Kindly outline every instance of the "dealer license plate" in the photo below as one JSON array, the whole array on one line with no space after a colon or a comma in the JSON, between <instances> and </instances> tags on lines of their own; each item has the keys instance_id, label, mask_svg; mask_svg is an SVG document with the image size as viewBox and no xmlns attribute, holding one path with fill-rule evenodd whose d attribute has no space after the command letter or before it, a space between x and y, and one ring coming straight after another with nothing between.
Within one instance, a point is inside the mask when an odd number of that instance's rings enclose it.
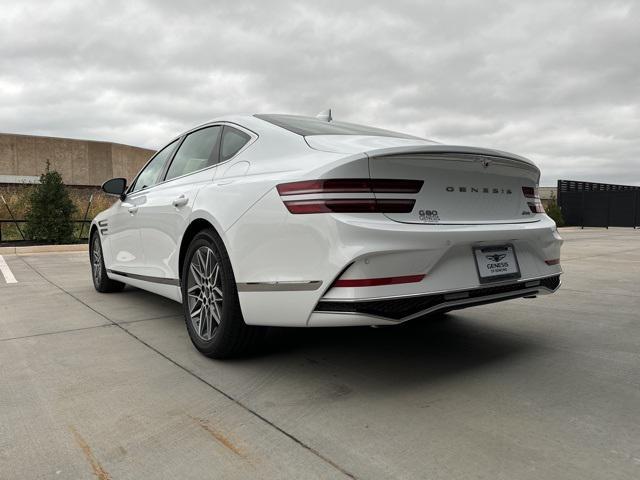
<instances>
[{"instance_id":1,"label":"dealer license plate","mask_svg":"<svg viewBox=\"0 0 640 480\"><path fill-rule=\"evenodd\" d=\"M501 246L477 247L473 249L475 257L479 277L481 283L513 278L520 278L520 272L515 252L513 245L503 245Z\"/></svg>"}]
</instances>

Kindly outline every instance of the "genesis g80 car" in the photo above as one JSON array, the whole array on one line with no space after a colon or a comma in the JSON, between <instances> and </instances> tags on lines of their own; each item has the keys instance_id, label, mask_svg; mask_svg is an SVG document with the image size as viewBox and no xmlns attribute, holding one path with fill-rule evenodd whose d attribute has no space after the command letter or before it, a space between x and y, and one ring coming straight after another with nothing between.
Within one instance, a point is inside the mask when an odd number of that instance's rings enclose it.
<instances>
[{"instance_id":1,"label":"genesis g80 car","mask_svg":"<svg viewBox=\"0 0 640 480\"><path fill-rule=\"evenodd\" d=\"M127 284L150 291L182 303L188 332L196 348L206 355L219 358L242 354L260 338L265 326L321 327L325 326L394 325L434 313L505 300L551 293L560 287L560 237L552 220L545 214L538 195L539 169L528 159L502 151L442 144L400 133L332 120L330 114L319 117L265 114L226 116L188 131L171 140L152 157L129 186L121 177L104 182L103 190L120 198L93 220L89 242L94 287L101 292L119 291Z\"/></svg>"}]
</instances>

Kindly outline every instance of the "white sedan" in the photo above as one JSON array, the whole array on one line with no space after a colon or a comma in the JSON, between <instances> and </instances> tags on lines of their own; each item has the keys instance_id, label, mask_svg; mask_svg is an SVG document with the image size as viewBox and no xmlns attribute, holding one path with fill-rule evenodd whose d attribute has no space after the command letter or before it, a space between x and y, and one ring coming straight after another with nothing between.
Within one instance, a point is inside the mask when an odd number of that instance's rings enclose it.
<instances>
[{"instance_id":1,"label":"white sedan","mask_svg":"<svg viewBox=\"0 0 640 480\"><path fill-rule=\"evenodd\" d=\"M129 186L122 177L105 182L102 189L120 199L94 219L89 239L94 287L101 292L119 291L126 283L183 303L187 329L196 348L206 355L219 358L242 354L258 340L266 326L320 327L324 326L393 325L445 311L521 297L531 297L556 291L560 285L560 237L553 222L544 212L537 191L540 171L532 162L520 156L489 149L445 145L400 133L317 117L261 114L226 116L183 133L158 150Z\"/></svg>"}]
</instances>

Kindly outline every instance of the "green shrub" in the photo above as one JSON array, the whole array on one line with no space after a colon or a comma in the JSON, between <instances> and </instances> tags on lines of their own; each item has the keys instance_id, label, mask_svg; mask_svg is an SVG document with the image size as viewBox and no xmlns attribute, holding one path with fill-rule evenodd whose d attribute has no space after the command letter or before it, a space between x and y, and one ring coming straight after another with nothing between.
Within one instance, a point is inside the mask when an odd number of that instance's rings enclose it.
<instances>
[{"instance_id":1,"label":"green shrub","mask_svg":"<svg viewBox=\"0 0 640 480\"><path fill-rule=\"evenodd\" d=\"M31 240L49 243L75 243L73 216L77 210L62 179L61 175L56 171L51 171L47 162L47 171L40 178L40 183L33 188L29 198L29 205L26 215L26 236Z\"/></svg>"},{"instance_id":2,"label":"green shrub","mask_svg":"<svg viewBox=\"0 0 640 480\"><path fill-rule=\"evenodd\" d=\"M552 195L550 200L548 204L545 209L548 216L552 218L555 222L557 227L561 227L565 225L564 219L561 210L556 201L556 197Z\"/></svg>"}]
</instances>

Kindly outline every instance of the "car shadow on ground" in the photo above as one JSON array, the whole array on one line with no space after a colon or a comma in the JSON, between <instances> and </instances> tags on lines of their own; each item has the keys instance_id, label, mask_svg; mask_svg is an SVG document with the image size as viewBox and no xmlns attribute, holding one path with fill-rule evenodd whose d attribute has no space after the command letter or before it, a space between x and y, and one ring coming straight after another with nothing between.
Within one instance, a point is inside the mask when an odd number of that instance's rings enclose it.
<instances>
[{"instance_id":1,"label":"car shadow on ground","mask_svg":"<svg viewBox=\"0 0 640 480\"><path fill-rule=\"evenodd\" d=\"M294 371L305 372L317 365L323 371L322 365L331 365L333 371L351 372L347 377L352 375L376 378L379 383L375 388L383 388L384 384L402 384L423 383L428 379L432 381L478 370L495 364L512 362L521 357L533 355L546 348L542 339L525 338L510 331L508 327L500 328L475 320L470 310L463 313L455 312L419 319L396 326L384 327L284 328L270 327L257 348L245 357L224 360L224 364L248 368L268 369L284 363L288 366L299 365ZM176 317L165 321L183 323L181 307L168 300L168 305ZM157 301L157 297L153 294L134 289L129 290L142 300Z\"/></svg>"},{"instance_id":2,"label":"car shadow on ground","mask_svg":"<svg viewBox=\"0 0 640 480\"><path fill-rule=\"evenodd\" d=\"M291 328L270 328L261 348L251 357L237 362L267 361L271 364L283 361L302 360L310 364L330 364L344 372L376 379L375 389L386 385L411 385L467 373L500 363L512 363L518 358L535 354L545 347L542 343L534 343L508 331L476 323L471 319L450 313L391 327L375 328L366 327L299 329Z\"/></svg>"}]
</instances>

